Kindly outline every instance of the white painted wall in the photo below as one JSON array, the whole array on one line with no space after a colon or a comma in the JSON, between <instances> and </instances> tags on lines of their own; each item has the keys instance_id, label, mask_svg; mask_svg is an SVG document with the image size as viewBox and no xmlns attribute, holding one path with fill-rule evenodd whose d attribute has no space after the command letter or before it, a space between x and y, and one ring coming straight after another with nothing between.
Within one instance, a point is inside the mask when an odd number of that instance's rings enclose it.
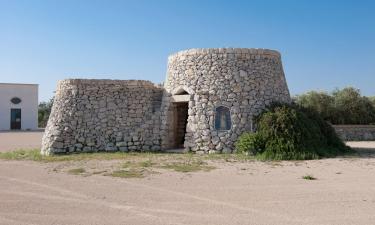
<instances>
[{"instance_id":1,"label":"white painted wall","mask_svg":"<svg viewBox=\"0 0 375 225\"><path fill-rule=\"evenodd\" d=\"M20 84L0 83L0 130L10 130L10 114L11 108L21 108L21 129L24 130L29 129L34 130L38 128L38 84ZM14 104L10 101L13 97L19 97L22 101L18 104Z\"/></svg>"}]
</instances>

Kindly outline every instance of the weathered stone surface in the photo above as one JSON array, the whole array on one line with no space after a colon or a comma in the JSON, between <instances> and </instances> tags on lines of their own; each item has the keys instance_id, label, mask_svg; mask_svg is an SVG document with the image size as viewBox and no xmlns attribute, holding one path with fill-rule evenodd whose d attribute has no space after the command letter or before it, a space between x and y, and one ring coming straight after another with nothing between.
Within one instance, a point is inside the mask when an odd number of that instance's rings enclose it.
<instances>
[{"instance_id":1,"label":"weathered stone surface","mask_svg":"<svg viewBox=\"0 0 375 225\"><path fill-rule=\"evenodd\" d=\"M282 66L280 54L276 51L264 49L239 49L225 48L223 49L204 49L196 51L182 51L170 56L168 60L168 66L167 79L164 86L168 97L172 97L179 90L184 89L190 96L188 118L184 145L186 149L197 153L222 152L229 153L233 151L235 141L242 132L253 130L253 117L257 115L268 105L273 102L290 102L290 97ZM161 119L166 122L161 126L162 148L169 148L174 134L172 124L174 120L172 110L173 103L163 102L164 109ZM232 126L230 130L220 131L215 131L215 109L220 106L229 107Z\"/></svg>"},{"instance_id":2,"label":"weathered stone surface","mask_svg":"<svg viewBox=\"0 0 375 225\"><path fill-rule=\"evenodd\" d=\"M127 152L128 150L128 148L126 147L119 147L119 151L123 152Z\"/></svg>"},{"instance_id":3,"label":"weathered stone surface","mask_svg":"<svg viewBox=\"0 0 375 225\"><path fill-rule=\"evenodd\" d=\"M71 79L59 81L56 92L55 100L42 142L42 154L51 154L63 152L82 152L109 151L128 151L128 143L131 143L133 150L139 150L144 149L144 140L154 140L159 142L160 134L157 121L160 120L160 112L154 109L160 106L163 89L148 81L128 80L95 80ZM155 134L149 131L155 129ZM130 142L130 140L138 140L135 142ZM69 129L65 129L68 125Z\"/></svg>"},{"instance_id":4,"label":"weathered stone surface","mask_svg":"<svg viewBox=\"0 0 375 225\"><path fill-rule=\"evenodd\" d=\"M184 147L188 150L199 153L211 153L222 152L229 153L233 151L235 141L242 132L253 129L253 117L257 115L269 104L273 102L290 102L290 97L281 62L280 54L276 51L264 49L243 49L221 48L219 49L195 49L182 51L172 55L168 58L168 65L167 78L163 88L148 81L136 80L101 80L71 79L60 81L57 87L54 103L42 142L42 154L50 154L68 152L123 151L158 151L174 147L175 129L173 124L176 120L174 110L175 101L188 101L188 116L184 141ZM227 107L230 111L231 126L229 130L215 130L215 115L218 106ZM186 96L176 97L182 93Z\"/></svg>"}]
</instances>

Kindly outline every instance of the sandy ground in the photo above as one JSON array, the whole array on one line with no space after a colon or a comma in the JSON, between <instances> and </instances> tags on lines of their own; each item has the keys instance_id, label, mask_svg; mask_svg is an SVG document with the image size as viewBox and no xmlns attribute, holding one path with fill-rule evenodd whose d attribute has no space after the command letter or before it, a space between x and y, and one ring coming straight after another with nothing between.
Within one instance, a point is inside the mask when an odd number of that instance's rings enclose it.
<instances>
[{"instance_id":1,"label":"sandy ground","mask_svg":"<svg viewBox=\"0 0 375 225\"><path fill-rule=\"evenodd\" d=\"M257 224L333 224L342 225L375 224L375 149L363 151L361 156L353 158L339 158L309 161L287 162L211 162L217 169L207 172L182 173L167 171L142 178L117 178L99 175L84 176L80 175L71 175L56 169L67 163L46 163L26 161L10 161L0 160L0 224L9 225L35 224L39 225L48 224L97 225L126 224L132 225L151 224L161 225L198 224ZM301 177L310 174L318 180L305 180ZM375 148L375 143L367 143L367 147Z\"/></svg>"},{"instance_id":2,"label":"sandy ground","mask_svg":"<svg viewBox=\"0 0 375 225\"><path fill-rule=\"evenodd\" d=\"M360 142L346 142L347 145L353 148L362 148L367 149L365 148L370 149L375 148L375 142L373 141L362 141Z\"/></svg>"},{"instance_id":3,"label":"sandy ground","mask_svg":"<svg viewBox=\"0 0 375 225\"><path fill-rule=\"evenodd\" d=\"M0 152L11 151L11 150L22 149L31 149L40 148L41 146L41 142L44 131L15 131L11 132L7 131L0 131Z\"/></svg>"},{"instance_id":4,"label":"sandy ground","mask_svg":"<svg viewBox=\"0 0 375 225\"><path fill-rule=\"evenodd\" d=\"M220 163L217 169L209 172L188 173L166 172L143 178L116 178L97 175L88 176L74 175L54 171L51 163L12 161L0 161L0 224L130 224L134 225L151 224L263 224L375 224L375 158L333 159L297 162L264 163L260 162L238 163ZM318 180L305 180L300 177L308 174L313 175Z\"/></svg>"}]
</instances>

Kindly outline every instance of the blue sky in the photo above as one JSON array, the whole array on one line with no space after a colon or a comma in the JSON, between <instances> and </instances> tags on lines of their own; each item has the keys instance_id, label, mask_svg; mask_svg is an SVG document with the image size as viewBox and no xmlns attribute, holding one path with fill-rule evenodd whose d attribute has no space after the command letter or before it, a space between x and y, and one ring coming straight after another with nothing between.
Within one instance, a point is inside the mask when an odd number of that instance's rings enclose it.
<instances>
[{"instance_id":1,"label":"blue sky","mask_svg":"<svg viewBox=\"0 0 375 225\"><path fill-rule=\"evenodd\" d=\"M354 86L360 89L364 95L375 95L375 1L307 1L267 0L255 1L183 0L115 1L76 0L32 1L0 0L0 82L40 83L40 101L47 100L52 96L58 80L68 78L127 79L144 79L159 83L165 80L167 56L177 51L189 48L224 47L248 47L276 49L281 52L285 72L291 94L295 95L310 90L323 90L330 91L337 87Z\"/></svg>"}]
</instances>

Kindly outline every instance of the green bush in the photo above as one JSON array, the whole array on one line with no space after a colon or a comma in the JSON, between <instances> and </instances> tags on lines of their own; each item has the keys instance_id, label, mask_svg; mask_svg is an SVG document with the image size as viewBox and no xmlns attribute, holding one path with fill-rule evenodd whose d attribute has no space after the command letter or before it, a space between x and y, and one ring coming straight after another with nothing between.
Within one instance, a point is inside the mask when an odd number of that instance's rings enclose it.
<instances>
[{"instance_id":1,"label":"green bush","mask_svg":"<svg viewBox=\"0 0 375 225\"><path fill-rule=\"evenodd\" d=\"M337 136L333 128L319 116L316 112L293 105L273 105L259 116L256 120L257 126L257 132L250 135L248 133L242 134L236 143L236 148L238 152L248 152L255 155L259 158L265 160L293 160L316 159L323 157L329 157L344 153L350 150Z\"/></svg>"},{"instance_id":2,"label":"green bush","mask_svg":"<svg viewBox=\"0 0 375 225\"><path fill-rule=\"evenodd\" d=\"M259 139L261 138L260 137L257 133L253 133L247 132L242 134L236 143L236 148L238 153L243 153L248 154L255 155L264 148L263 147L262 145L263 141Z\"/></svg>"}]
</instances>

